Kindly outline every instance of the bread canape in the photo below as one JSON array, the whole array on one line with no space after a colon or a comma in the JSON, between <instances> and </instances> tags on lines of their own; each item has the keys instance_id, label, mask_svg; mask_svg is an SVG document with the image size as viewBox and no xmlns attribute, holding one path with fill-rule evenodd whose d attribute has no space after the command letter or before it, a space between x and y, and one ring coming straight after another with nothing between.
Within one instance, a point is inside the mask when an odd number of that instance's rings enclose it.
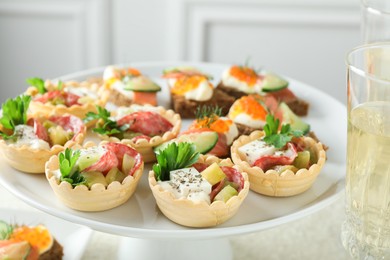
<instances>
[{"instance_id":1,"label":"bread canape","mask_svg":"<svg viewBox=\"0 0 390 260\"><path fill-rule=\"evenodd\" d=\"M69 148L57 155L52 156L46 164L45 169L46 177L57 198L68 207L76 210L85 211L104 211L118 206L126 202L133 194L143 173L144 163L141 156L137 151L126 144L103 141L97 145L92 142L86 142L84 146L76 145Z\"/></svg>"},{"instance_id":2,"label":"bread canape","mask_svg":"<svg viewBox=\"0 0 390 260\"><path fill-rule=\"evenodd\" d=\"M256 130L263 130L263 128L266 123L266 115L271 114L280 120L281 123L286 124L290 124L293 130L301 130L305 135L309 133L310 129L310 125L306 123L299 117L283 102L278 102L273 96L263 96L256 94L253 95L243 96L235 101L231 107L227 116L229 118L234 121L238 128L240 135L247 135Z\"/></svg>"},{"instance_id":3,"label":"bread canape","mask_svg":"<svg viewBox=\"0 0 390 260\"><path fill-rule=\"evenodd\" d=\"M157 155L157 163L153 166L153 170L149 172L149 184L160 210L167 218L176 223L184 226L193 227L212 227L223 223L234 216L247 195L249 190L249 184L247 174L241 171L232 163L230 159L220 159L214 156L210 156L198 155L193 144L189 143L171 143Z\"/></svg>"},{"instance_id":4,"label":"bread canape","mask_svg":"<svg viewBox=\"0 0 390 260\"><path fill-rule=\"evenodd\" d=\"M83 142L86 135L86 127L80 118L72 115L62 115L44 116L32 114L27 115L28 108L31 100L31 96L19 96L14 99L8 99L2 106L2 116L0 120L0 150L6 162L14 168L21 171L31 173L44 173L45 162L53 155L57 154L70 145Z\"/></svg>"},{"instance_id":5,"label":"bread canape","mask_svg":"<svg viewBox=\"0 0 390 260\"><path fill-rule=\"evenodd\" d=\"M52 259L60 260L63 256L63 248L50 232L47 227L41 224L33 226L31 225L24 225L10 224L0 219L0 259L8 259L49 260L54 260Z\"/></svg>"},{"instance_id":6,"label":"bread canape","mask_svg":"<svg viewBox=\"0 0 390 260\"><path fill-rule=\"evenodd\" d=\"M249 176L250 185L250 189L258 193L265 195L279 197L291 196L302 193L311 187L325 163L326 159L326 153L322 145L309 137L302 136L302 132L292 130L288 124L282 126L279 132L279 121L269 115L263 131L254 131L249 136L245 135L238 138L233 144L231 148L231 156L234 163L238 166L240 170L247 172Z\"/></svg>"},{"instance_id":7,"label":"bread canape","mask_svg":"<svg viewBox=\"0 0 390 260\"><path fill-rule=\"evenodd\" d=\"M171 102L173 110L180 114L182 118L194 118L197 107L202 106L209 106L213 107L217 106L222 109L222 115L226 115L231 105L234 101L234 97L230 96L214 87L214 85L210 82L211 76L203 73L192 67L176 67L164 70L163 77L167 79L171 95Z\"/></svg>"},{"instance_id":8,"label":"bread canape","mask_svg":"<svg viewBox=\"0 0 390 260\"><path fill-rule=\"evenodd\" d=\"M214 155L221 158L227 158L230 154L230 147L233 142L238 136L238 130L236 124L231 120L226 117L221 116L221 109L217 107L202 106L197 108L196 115L196 119L191 124L188 129L180 133L178 137L162 144L155 148L155 152L166 147L169 143L174 142L178 143L183 142L189 142L195 144L196 148L196 151L202 154Z\"/></svg>"},{"instance_id":9,"label":"bread canape","mask_svg":"<svg viewBox=\"0 0 390 260\"><path fill-rule=\"evenodd\" d=\"M134 68L129 67L125 68L120 68L113 66L109 66L104 70L103 77L105 87L111 91L109 101L114 104L118 106L128 106L132 104L138 104L142 105L147 104L157 106L157 92L161 90L161 87L154 82L148 77L143 75L142 75L140 71Z\"/></svg>"},{"instance_id":10,"label":"bread canape","mask_svg":"<svg viewBox=\"0 0 390 260\"><path fill-rule=\"evenodd\" d=\"M289 82L281 77L273 73L260 71L260 72L255 71L254 69L246 65L242 66L234 65L225 70L222 75L220 83L217 86L217 88L236 98L251 94L261 94L267 96L272 96L280 102L285 102L296 115L303 116L308 114L309 103L299 98L288 88Z\"/></svg>"},{"instance_id":11,"label":"bread canape","mask_svg":"<svg viewBox=\"0 0 390 260\"><path fill-rule=\"evenodd\" d=\"M155 162L155 156L153 148L176 137L179 133L181 128L181 117L172 110L167 110L160 106L156 107L149 105L142 106L133 104L128 107L119 107L111 112L98 106L98 113L88 113L83 122L88 122L91 120L98 120L95 126L92 130L97 133L101 139L116 142L121 141L133 147L142 155L144 162Z\"/></svg>"},{"instance_id":12,"label":"bread canape","mask_svg":"<svg viewBox=\"0 0 390 260\"><path fill-rule=\"evenodd\" d=\"M56 115L71 114L83 119L87 112L96 112L96 106L105 106L109 97L109 91L104 88L99 82L93 79L81 82L71 81L61 82L63 81L54 82L50 80L45 80L38 78L31 78L26 80L30 85L24 94L32 96L32 101L29 108L31 113L39 113L43 115L58 114Z\"/></svg>"}]
</instances>

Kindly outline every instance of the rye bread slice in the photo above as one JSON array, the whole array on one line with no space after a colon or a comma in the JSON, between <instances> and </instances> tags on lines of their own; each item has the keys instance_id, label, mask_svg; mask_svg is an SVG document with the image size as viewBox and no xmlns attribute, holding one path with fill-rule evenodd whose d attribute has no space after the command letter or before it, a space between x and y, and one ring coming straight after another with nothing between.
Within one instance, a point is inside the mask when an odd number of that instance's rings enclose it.
<instances>
[{"instance_id":1,"label":"rye bread slice","mask_svg":"<svg viewBox=\"0 0 390 260\"><path fill-rule=\"evenodd\" d=\"M174 111L179 114L183 118L195 118L195 113L198 106L204 106L204 105L213 107L217 106L222 109L222 116L227 115L231 106L235 100L235 98L220 90L214 89L213 95L210 99L206 101L202 101L188 100L184 96L173 94L171 92L171 104Z\"/></svg>"},{"instance_id":2,"label":"rye bread slice","mask_svg":"<svg viewBox=\"0 0 390 260\"><path fill-rule=\"evenodd\" d=\"M58 242L56 239L54 239L53 244L50 250L46 252L39 256L39 260L61 260L63 257L63 248Z\"/></svg>"},{"instance_id":3,"label":"rye bread slice","mask_svg":"<svg viewBox=\"0 0 390 260\"><path fill-rule=\"evenodd\" d=\"M132 99L123 94L117 90L113 88L110 90L110 94L109 99L108 101L116 105L117 106L128 106L132 104L133 103Z\"/></svg>"}]
</instances>

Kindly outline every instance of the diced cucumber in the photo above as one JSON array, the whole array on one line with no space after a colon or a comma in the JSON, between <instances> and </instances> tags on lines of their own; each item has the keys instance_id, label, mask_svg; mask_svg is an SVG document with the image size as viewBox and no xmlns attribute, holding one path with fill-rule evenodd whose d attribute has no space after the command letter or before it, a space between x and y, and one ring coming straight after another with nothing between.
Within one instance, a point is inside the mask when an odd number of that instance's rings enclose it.
<instances>
[{"instance_id":1,"label":"diced cucumber","mask_svg":"<svg viewBox=\"0 0 390 260\"><path fill-rule=\"evenodd\" d=\"M308 151L301 151L303 152L298 152L298 154L293 163L293 165L299 169L306 168L308 168L310 160L310 152Z\"/></svg>"},{"instance_id":2,"label":"diced cucumber","mask_svg":"<svg viewBox=\"0 0 390 260\"><path fill-rule=\"evenodd\" d=\"M100 159L101 155L100 153L96 152L97 153L93 152L89 153L81 154L78 160L78 162L79 170L82 171L96 162Z\"/></svg>"},{"instance_id":3,"label":"diced cucumber","mask_svg":"<svg viewBox=\"0 0 390 260\"><path fill-rule=\"evenodd\" d=\"M103 173L96 171L91 171L89 172L85 172L81 174L85 179L85 184L90 188L91 188L93 184L100 183L104 185L105 186L107 186L107 181Z\"/></svg>"},{"instance_id":4,"label":"diced cucumber","mask_svg":"<svg viewBox=\"0 0 390 260\"><path fill-rule=\"evenodd\" d=\"M123 172L121 172L116 166L109 171L105 177L107 182L107 184L109 184L114 181L122 182L126 176Z\"/></svg>"},{"instance_id":5,"label":"diced cucumber","mask_svg":"<svg viewBox=\"0 0 390 260\"><path fill-rule=\"evenodd\" d=\"M135 158L130 156L131 155L125 154L122 161L122 172L126 175L128 175L131 169L134 167L135 163Z\"/></svg>"},{"instance_id":6,"label":"diced cucumber","mask_svg":"<svg viewBox=\"0 0 390 260\"><path fill-rule=\"evenodd\" d=\"M158 146L154 148L154 152L157 153L161 150L165 149L170 143L174 142L178 143L183 142L193 143L196 147L196 151L202 154L205 154L213 149L216 144L218 140L218 133L217 133L213 131L206 131L202 132L195 132L182 135L177 138L173 139Z\"/></svg>"},{"instance_id":7,"label":"diced cucumber","mask_svg":"<svg viewBox=\"0 0 390 260\"><path fill-rule=\"evenodd\" d=\"M229 185L227 185L215 196L214 201L222 201L226 203L231 197L238 195L238 191L236 189Z\"/></svg>"},{"instance_id":8,"label":"diced cucumber","mask_svg":"<svg viewBox=\"0 0 390 260\"><path fill-rule=\"evenodd\" d=\"M201 173L202 177L206 179L211 185L214 185L226 178L226 175L222 170L219 165L215 162L209 166L204 170Z\"/></svg>"},{"instance_id":9,"label":"diced cucumber","mask_svg":"<svg viewBox=\"0 0 390 260\"><path fill-rule=\"evenodd\" d=\"M262 90L265 92L270 92L277 91L283 89L287 87L289 83L284 79L277 75L270 73L269 74L265 74L265 76L263 81Z\"/></svg>"},{"instance_id":10,"label":"diced cucumber","mask_svg":"<svg viewBox=\"0 0 390 260\"><path fill-rule=\"evenodd\" d=\"M133 78L126 83L125 89L128 90L140 92L156 92L161 90L161 87L155 83L147 77L141 75Z\"/></svg>"},{"instance_id":11,"label":"diced cucumber","mask_svg":"<svg viewBox=\"0 0 390 260\"><path fill-rule=\"evenodd\" d=\"M283 124L290 124L291 128L294 130L298 130L302 131L304 135L308 133L310 130L310 125L306 123L290 109L286 103L282 102L281 102L279 106L280 111L281 110L283 117Z\"/></svg>"},{"instance_id":12,"label":"diced cucumber","mask_svg":"<svg viewBox=\"0 0 390 260\"><path fill-rule=\"evenodd\" d=\"M64 128L59 125L57 125L49 128L48 131L49 137L53 145L57 144L58 145L63 145L73 137L73 133L67 131L63 129Z\"/></svg>"}]
</instances>

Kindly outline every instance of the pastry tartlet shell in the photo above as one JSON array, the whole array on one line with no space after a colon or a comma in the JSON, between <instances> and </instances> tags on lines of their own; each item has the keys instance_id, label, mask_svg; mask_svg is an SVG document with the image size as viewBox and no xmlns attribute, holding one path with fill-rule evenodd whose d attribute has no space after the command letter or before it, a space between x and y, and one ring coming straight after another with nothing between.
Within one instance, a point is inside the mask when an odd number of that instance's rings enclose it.
<instances>
[{"instance_id":1,"label":"pastry tartlet shell","mask_svg":"<svg viewBox=\"0 0 390 260\"><path fill-rule=\"evenodd\" d=\"M155 178L155 173L151 170L148 177L149 185L156 200L158 207L167 218L176 223L184 226L201 228L202 227L209 227L216 226L223 223L234 216L249 192L249 185L248 176L245 172L239 171L242 175L244 180L244 186L237 196L230 198L226 203L221 201L216 201L209 204L205 201L197 202L187 199L178 199L169 191L163 189L158 183ZM220 159L214 156L200 155L198 162L205 163L209 165L216 162L224 166L231 166L238 170L237 166L234 166L230 159Z\"/></svg>"},{"instance_id":2,"label":"pastry tartlet shell","mask_svg":"<svg viewBox=\"0 0 390 260\"><path fill-rule=\"evenodd\" d=\"M23 145L19 147L13 144L9 144L4 140L0 138L0 150L5 161L12 167L20 171L28 173L37 174L41 174L45 173L45 163L54 155L56 155L64 150L68 147L72 146L76 144L82 144L86 138L87 127L84 126L82 130L78 134L74 140L70 140L66 142L63 146L59 145L54 145L49 149L33 149L27 145ZM37 116L31 116L34 118Z\"/></svg>"},{"instance_id":3,"label":"pastry tartlet shell","mask_svg":"<svg viewBox=\"0 0 390 260\"><path fill-rule=\"evenodd\" d=\"M326 159L326 153L321 143L315 141L309 137L302 137L306 145L312 147L316 154L318 159L316 163L311 165L308 169L300 169L295 173L290 170L286 170L280 173L272 169L265 172L260 168L256 166L250 166L248 162L241 158L238 152L238 148L252 141L260 138L264 136L264 131L254 131L249 136L245 135L238 138L233 144L231 148L231 156L233 161L239 168L239 169L248 173L250 184L250 189L255 192L265 195L275 197L284 197L296 195L304 192L310 188L313 184L325 163Z\"/></svg>"},{"instance_id":4,"label":"pastry tartlet shell","mask_svg":"<svg viewBox=\"0 0 390 260\"><path fill-rule=\"evenodd\" d=\"M133 176L127 176L121 183L117 181L112 182L106 187L102 184L98 183L93 185L90 189L85 185L80 185L73 188L71 184L65 181L60 182L52 173L59 168L59 160L57 155L53 155L46 164L45 169L46 178L58 199L68 207L76 210L90 212L102 211L111 209L121 205L127 201L132 196L136 189L143 173L144 165L143 160L138 170L135 171ZM78 145L73 146L74 149L92 147L97 145L95 143L90 141L85 143L82 147ZM108 142L103 141L99 143L100 146Z\"/></svg>"},{"instance_id":5,"label":"pastry tartlet shell","mask_svg":"<svg viewBox=\"0 0 390 260\"><path fill-rule=\"evenodd\" d=\"M171 130L166 132L161 136L155 136L148 140L144 139L140 139L135 142L129 139L124 139L120 140L116 137L110 137L106 135L99 135L100 139L112 142L120 142L131 146L139 152L142 156L144 162L147 163L156 161L156 157L153 148L161 144L177 137L180 131L182 122L180 115L176 113L172 110L166 110L163 106L153 107L158 110L158 113L170 122L174 126ZM151 107L153 106L147 105L143 105L147 107Z\"/></svg>"},{"instance_id":6,"label":"pastry tartlet shell","mask_svg":"<svg viewBox=\"0 0 390 260\"><path fill-rule=\"evenodd\" d=\"M79 105L73 105L69 107L61 104L57 105L46 103L39 102L32 100L29 106L29 112L34 113L39 113L43 115L57 114L55 115L71 114L76 116L82 119L85 118L86 113L91 112L97 113L97 106L105 107L105 106L108 101L110 93L99 81L94 79L92 79L85 81L81 82L73 81L67 81L63 83L64 87L69 86L80 87L84 87L92 89L96 91L99 97L99 98L91 102ZM39 93L35 87L30 87L26 90L25 94L32 96L34 100L34 97ZM45 87L49 90L54 90L56 87L55 83L49 80L45 80ZM91 126L95 122L89 122L87 126Z\"/></svg>"}]
</instances>

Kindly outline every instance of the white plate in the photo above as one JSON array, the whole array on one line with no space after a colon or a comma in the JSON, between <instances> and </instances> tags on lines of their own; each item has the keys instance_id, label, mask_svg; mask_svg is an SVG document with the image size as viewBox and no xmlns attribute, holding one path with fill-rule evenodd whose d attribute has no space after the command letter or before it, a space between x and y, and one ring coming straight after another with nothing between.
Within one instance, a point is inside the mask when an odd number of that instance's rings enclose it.
<instances>
[{"instance_id":1,"label":"white plate","mask_svg":"<svg viewBox=\"0 0 390 260\"><path fill-rule=\"evenodd\" d=\"M231 219L223 224L213 228L197 229L183 227L166 219L158 209L147 182L147 172L151 165L147 166L142 179L136 192L128 202L117 208L104 212L90 213L80 212L67 208L55 198L54 194L43 175L38 176L19 172L11 168L0 159L0 183L13 194L29 204L48 213L73 222L89 226L100 231L132 237L147 238L215 238L230 235L247 233L261 230L275 226L300 218L324 207L337 199L344 188L346 136L346 109L344 105L328 95L312 87L289 78L291 89L300 97L310 102L311 106L309 114L304 120L309 123L321 141L330 147L326 164L313 186L303 194L287 198L272 198L250 192L237 214ZM169 102L169 93L165 82L161 77L162 70L168 67L180 65L193 65L214 76L217 83L221 74L228 65L203 63L173 63L161 62L159 63L144 63L130 64L149 76L163 86L163 91L159 92L158 96L160 104L167 106ZM93 76L101 76L104 67L61 77L62 80L73 79L80 80ZM186 121L182 129L186 129L189 121Z\"/></svg>"},{"instance_id":2,"label":"white plate","mask_svg":"<svg viewBox=\"0 0 390 260\"><path fill-rule=\"evenodd\" d=\"M59 243L63 246L64 254L63 260L77 260L82 258L83 254L92 234L92 230L89 228L58 219L49 215L42 213L33 211L6 209L0 209L0 220L13 224L21 224L34 226L35 225L42 224L46 226Z\"/></svg>"}]
</instances>

